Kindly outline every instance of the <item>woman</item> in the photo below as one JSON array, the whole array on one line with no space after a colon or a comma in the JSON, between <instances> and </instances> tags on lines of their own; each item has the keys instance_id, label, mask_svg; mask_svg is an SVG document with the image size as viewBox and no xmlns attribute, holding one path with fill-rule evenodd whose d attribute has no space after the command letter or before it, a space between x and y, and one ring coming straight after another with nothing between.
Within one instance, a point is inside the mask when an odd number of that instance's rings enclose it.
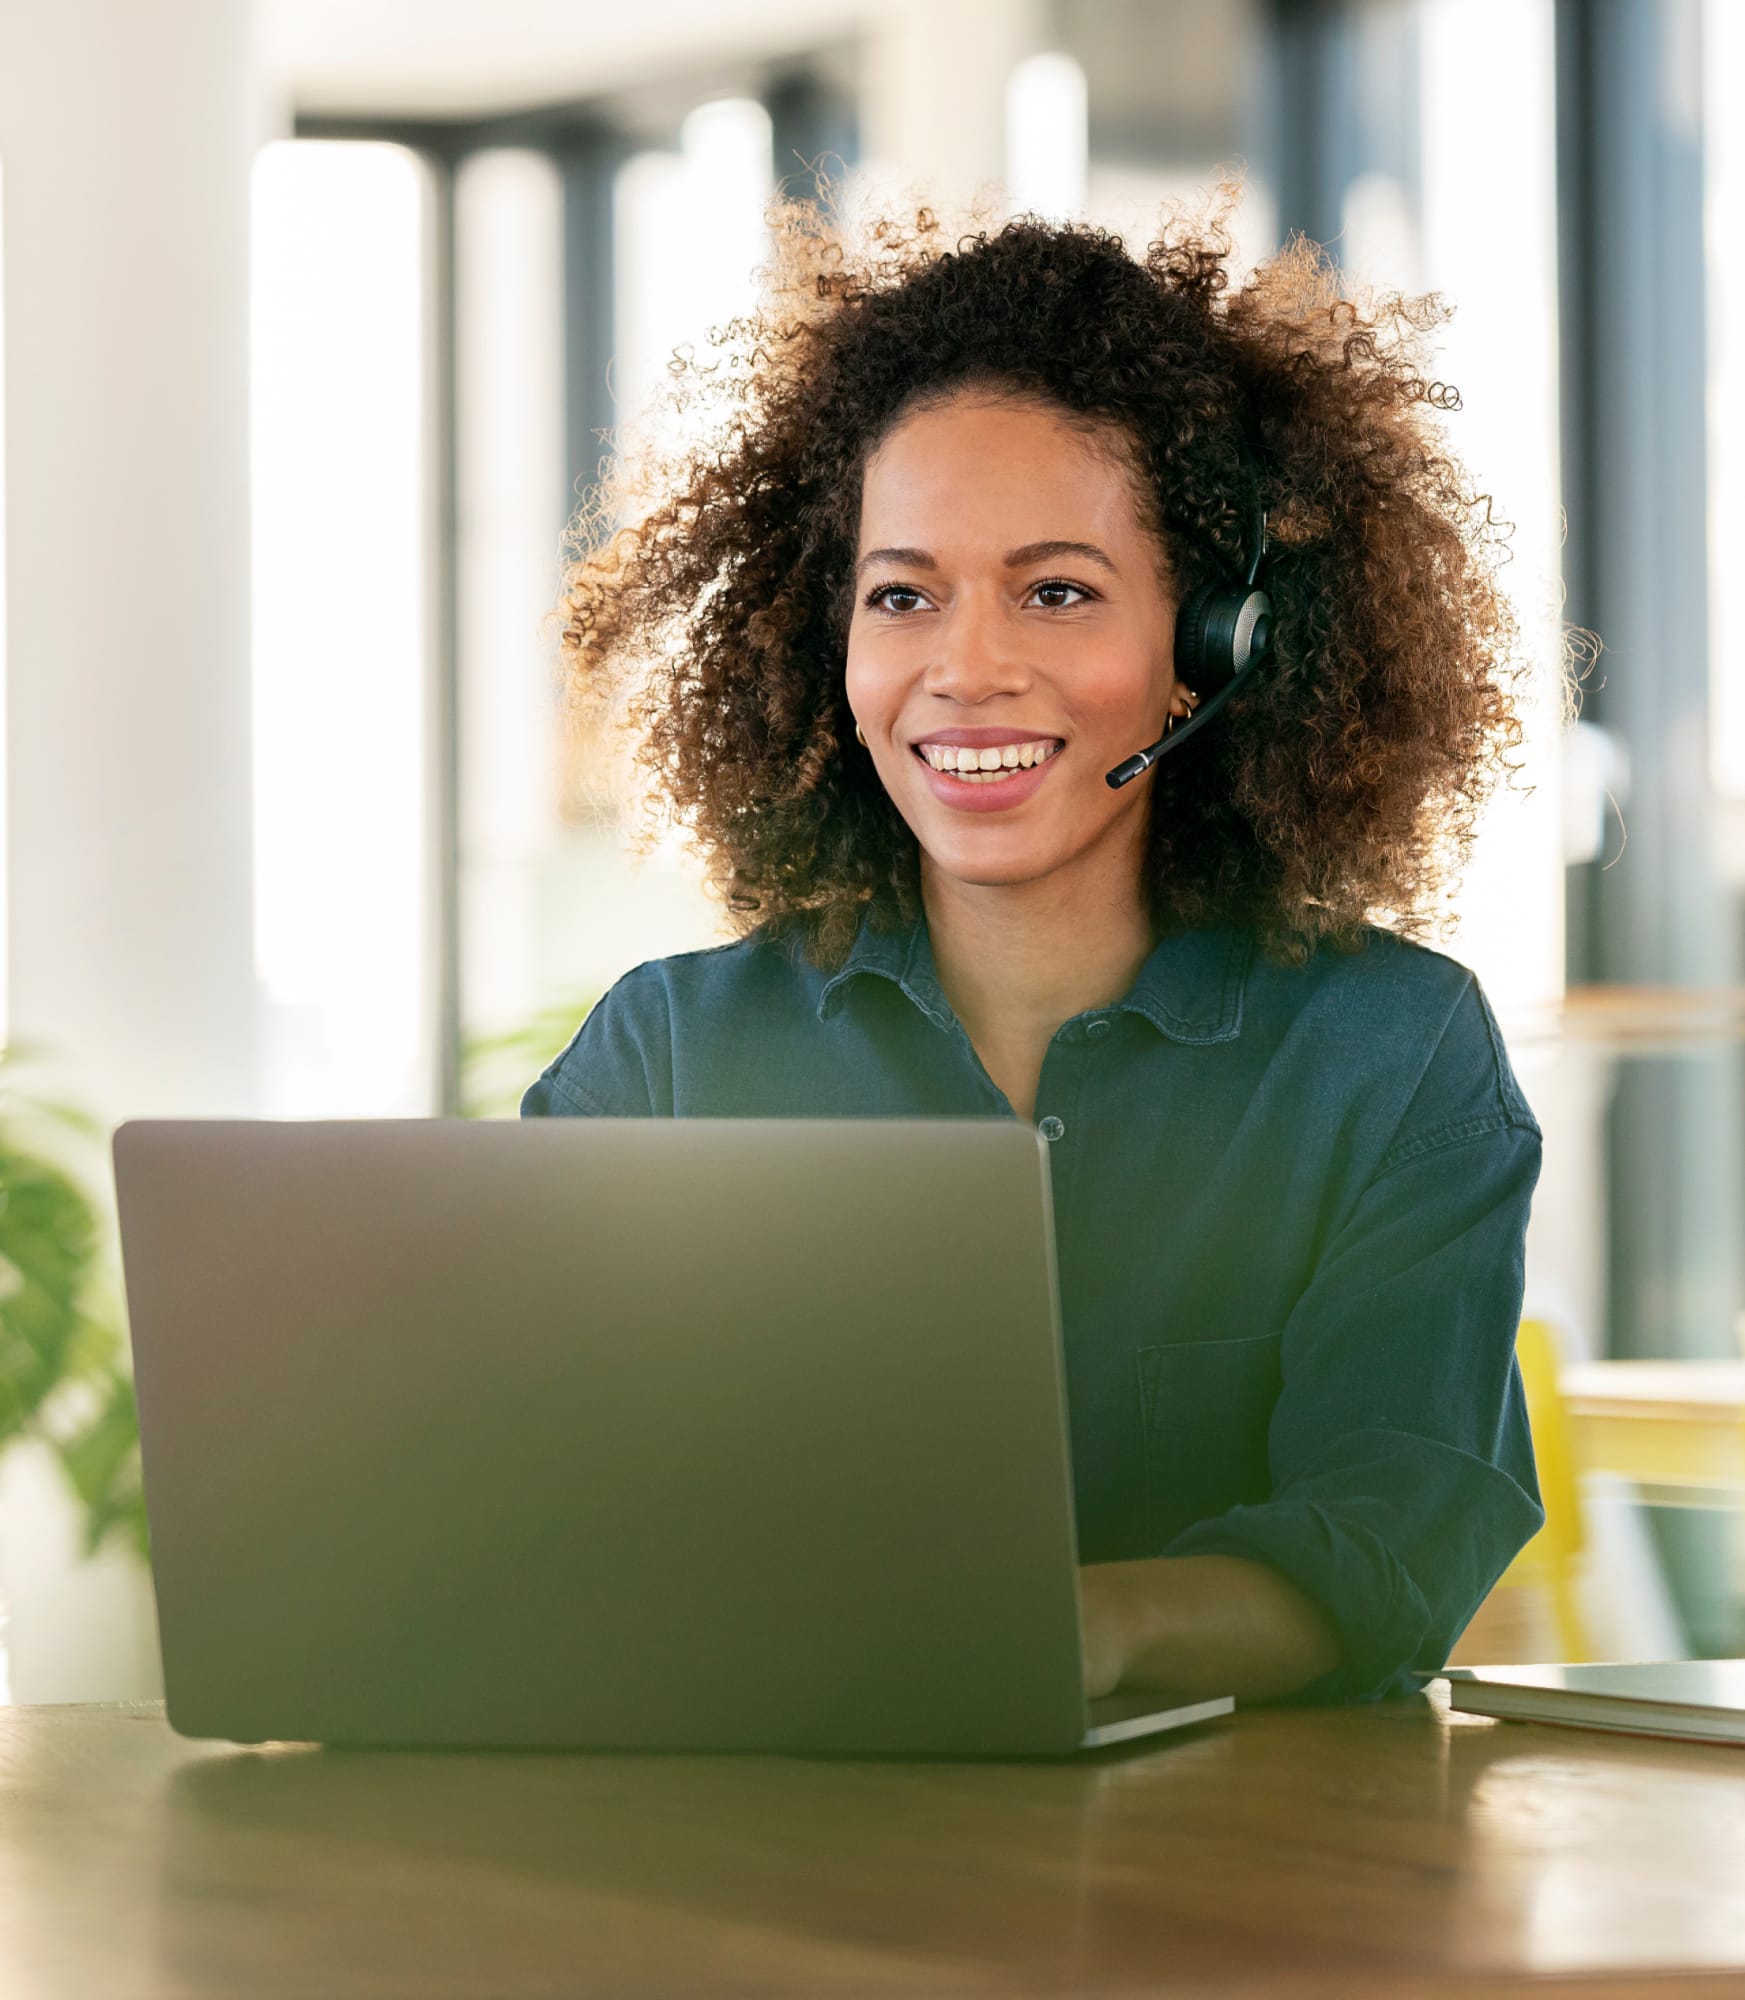
<instances>
[{"instance_id":1,"label":"woman","mask_svg":"<svg viewBox=\"0 0 1745 2000\"><path fill-rule=\"evenodd\" d=\"M524 1098L524 1115L1017 1115L1050 1140L1090 1693L1138 1683L1181 1697L1355 1701L1404 1690L1439 1665L1496 1577L1543 1520L1513 1345L1539 1136L1473 975L1417 942L1519 728L1511 701L1513 630L1492 576L1487 518L1426 418L1454 400L1413 358L1433 308L1392 299L1371 316L1339 297L1313 247L1297 244L1228 297L1223 227L1163 237L1139 260L1103 231L1022 221L946 244L932 215L877 227L858 256L804 210L789 210L768 303L729 329L712 368L675 363L678 401L705 419L706 443L599 497L636 517L570 572L565 639L583 702L620 707L645 769L704 847L739 941L642 965L619 980ZM1195 712L1175 627L1184 598L1253 569L1262 513L1272 644L1219 714L1134 783L1107 774Z\"/></svg>"}]
</instances>

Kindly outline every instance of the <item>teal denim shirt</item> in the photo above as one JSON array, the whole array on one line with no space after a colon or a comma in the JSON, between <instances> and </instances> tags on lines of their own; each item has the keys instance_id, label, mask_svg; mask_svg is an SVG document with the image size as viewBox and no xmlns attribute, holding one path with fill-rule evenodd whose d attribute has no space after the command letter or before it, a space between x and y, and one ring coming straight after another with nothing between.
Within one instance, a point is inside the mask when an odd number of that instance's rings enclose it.
<instances>
[{"instance_id":1,"label":"teal denim shirt","mask_svg":"<svg viewBox=\"0 0 1745 2000\"><path fill-rule=\"evenodd\" d=\"M1241 931L1199 929L1164 937L1123 999L1063 1022L1047 1050L1034 1111L1050 1157L1080 1559L1224 1553L1272 1565L1321 1607L1342 1642L1342 1664L1288 1698L1294 1702L1361 1701L1417 1688L1415 1671L1437 1669L1495 1580L1543 1520L1514 1339L1523 1292L1523 1241L1541 1141L1475 977L1453 960L1378 930L1354 953L1322 948L1301 968L1272 964ZM766 934L642 964L619 979L522 1099L523 1116L1015 1116L940 989L925 920L904 932L861 931L847 963L829 976Z\"/></svg>"}]
</instances>

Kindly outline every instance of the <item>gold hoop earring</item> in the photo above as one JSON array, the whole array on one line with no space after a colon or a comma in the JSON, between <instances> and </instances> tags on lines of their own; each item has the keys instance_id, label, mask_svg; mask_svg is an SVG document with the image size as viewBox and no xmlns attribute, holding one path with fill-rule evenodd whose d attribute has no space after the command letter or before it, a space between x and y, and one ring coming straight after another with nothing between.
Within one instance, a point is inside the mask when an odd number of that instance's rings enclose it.
<instances>
[{"instance_id":1,"label":"gold hoop earring","mask_svg":"<svg viewBox=\"0 0 1745 2000\"><path fill-rule=\"evenodd\" d=\"M855 734L856 738L863 746L867 743L860 724L857 719L855 727Z\"/></svg>"}]
</instances>

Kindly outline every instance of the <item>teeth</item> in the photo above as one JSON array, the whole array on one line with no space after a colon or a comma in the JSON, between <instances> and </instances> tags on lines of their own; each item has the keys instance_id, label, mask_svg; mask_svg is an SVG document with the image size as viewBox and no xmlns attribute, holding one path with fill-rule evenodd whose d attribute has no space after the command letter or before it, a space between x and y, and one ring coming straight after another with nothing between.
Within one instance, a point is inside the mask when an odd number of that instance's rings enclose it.
<instances>
[{"instance_id":1,"label":"teeth","mask_svg":"<svg viewBox=\"0 0 1745 2000\"><path fill-rule=\"evenodd\" d=\"M932 767L970 781L987 776L998 778L1016 768L1028 768L1047 759L1061 746L1050 739L995 747L980 750L933 744L921 745L923 754Z\"/></svg>"}]
</instances>

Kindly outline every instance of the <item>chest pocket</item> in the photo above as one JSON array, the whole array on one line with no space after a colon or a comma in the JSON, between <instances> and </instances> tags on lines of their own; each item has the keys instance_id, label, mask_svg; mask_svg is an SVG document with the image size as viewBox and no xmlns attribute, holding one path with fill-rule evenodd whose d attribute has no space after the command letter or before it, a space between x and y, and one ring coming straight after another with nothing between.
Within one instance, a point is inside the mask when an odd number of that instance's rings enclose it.
<instances>
[{"instance_id":1,"label":"chest pocket","mask_svg":"<svg viewBox=\"0 0 1745 2000\"><path fill-rule=\"evenodd\" d=\"M1153 1540L1163 1542L1194 1521L1221 1514L1232 1506L1265 1501L1271 1489L1267 1450L1268 1423L1282 1383L1279 1333L1244 1338L1177 1342L1140 1348L1136 1357Z\"/></svg>"}]
</instances>

